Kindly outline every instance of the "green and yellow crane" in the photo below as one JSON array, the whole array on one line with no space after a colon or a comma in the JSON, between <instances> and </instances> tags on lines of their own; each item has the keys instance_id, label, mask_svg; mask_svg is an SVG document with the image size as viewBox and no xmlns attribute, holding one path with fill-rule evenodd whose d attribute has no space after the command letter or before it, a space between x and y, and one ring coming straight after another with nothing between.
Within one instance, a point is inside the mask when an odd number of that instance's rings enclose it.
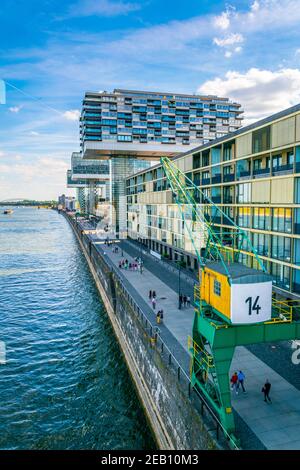
<instances>
[{"instance_id":1,"label":"green and yellow crane","mask_svg":"<svg viewBox=\"0 0 300 470\"><path fill-rule=\"evenodd\" d=\"M246 346L252 344L290 340L300 338L300 322L293 318L295 302L287 300L276 300L272 293L272 280L251 241L247 231L236 225L232 217L219 206L215 204L208 194L198 186L167 157L162 157L161 163L173 196L173 201L177 204L182 222L182 229L187 232L197 257L199 268L199 284L195 289L195 311L192 335L188 340L189 350L191 357L191 384L208 402L215 411L228 436L235 440L235 425L232 407L229 376L231 363L236 346Z\"/></svg>"}]
</instances>

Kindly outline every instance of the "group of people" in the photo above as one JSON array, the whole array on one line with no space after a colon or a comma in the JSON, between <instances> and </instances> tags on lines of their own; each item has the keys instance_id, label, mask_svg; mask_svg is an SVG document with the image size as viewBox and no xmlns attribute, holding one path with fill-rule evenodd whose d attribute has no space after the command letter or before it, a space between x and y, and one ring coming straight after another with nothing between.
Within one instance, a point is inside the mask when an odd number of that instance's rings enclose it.
<instances>
[{"instance_id":1,"label":"group of people","mask_svg":"<svg viewBox=\"0 0 300 470\"><path fill-rule=\"evenodd\" d=\"M122 269L133 271L138 271L140 268L140 264L137 262L130 262L126 259L123 259L119 261L119 268Z\"/></svg>"},{"instance_id":2,"label":"group of people","mask_svg":"<svg viewBox=\"0 0 300 470\"><path fill-rule=\"evenodd\" d=\"M179 302L180 308L185 307L190 307L191 303L191 301L190 296L183 294L185 295L180 294L179 297Z\"/></svg>"},{"instance_id":3,"label":"group of people","mask_svg":"<svg viewBox=\"0 0 300 470\"><path fill-rule=\"evenodd\" d=\"M156 307L156 302L157 304L156 297L157 299L156 291L154 290L150 290L149 293L149 301L151 302L153 310L155 311ZM157 312L156 316L156 320L158 324L159 323L163 320L164 316L164 314L163 309L161 309Z\"/></svg>"},{"instance_id":4,"label":"group of people","mask_svg":"<svg viewBox=\"0 0 300 470\"><path fill-rule=\"evenodd\" d=\"M237 396L239 392L240 387L244 393L246 392L244 384L245 379L245 375L241 370L237 373L236 371L232 376L230 381L231 383L231 390L236 392ZM264 385L261 390L264 395L264 401L267 402L272 403L270 396L271 383L270 383L268 379L267 379Z\"/></svg>"},{"instance_id":5,"label":"group of people","mask_svg":"<svg viewBox=\"0 0 300 470\"><path fill-rule=\"evenodd\" d=\"M153 309L154 311L156 307L156 292L151 290L149 292L149 301L151 302Z\"/></svg>"}]
</instances>

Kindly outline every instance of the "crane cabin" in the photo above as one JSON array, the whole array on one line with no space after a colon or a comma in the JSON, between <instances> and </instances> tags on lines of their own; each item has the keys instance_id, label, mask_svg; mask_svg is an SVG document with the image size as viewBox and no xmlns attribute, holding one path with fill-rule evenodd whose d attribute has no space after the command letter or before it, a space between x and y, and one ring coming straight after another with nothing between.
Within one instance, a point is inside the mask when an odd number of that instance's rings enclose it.
<instances>
[{"instance_id":1,"label":"crane cabin","mask_svg":"<svg viewBox=\"0 0 300 470\"><path fill-rule=\"evenodd\" d=\"M244 265L237 263L232 263L225 267L222 262L214 261L206 264L199 274L200 284L200 298L218 315L228 323L233 324L244 324L259 323L267 321L271 319L272 311L272 277L265 272L250 268Z\"/></svg>"}]
</instances>

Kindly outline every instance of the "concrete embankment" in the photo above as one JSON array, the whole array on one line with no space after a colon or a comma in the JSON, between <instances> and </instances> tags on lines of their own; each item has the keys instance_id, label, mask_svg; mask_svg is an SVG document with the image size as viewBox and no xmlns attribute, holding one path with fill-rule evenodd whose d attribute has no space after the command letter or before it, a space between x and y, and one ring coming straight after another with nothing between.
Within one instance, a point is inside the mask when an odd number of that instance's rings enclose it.
<instances>
[{"instance_id":1,"label":"concrete embankment","mask_svg":"<svg viewBox=\"0 0 300 470\"><path fill-rule=\"evenodd\" d=\"M192 389L188 372L188 358L187 353L171 334L165 325L157 325L153 313L134 286L118 268L107 255L103 246L94 241L92 235L83 223L78 223L71 217L65 215L73 229L84 254L100 294L139 396L159 448L166 450L179 449L206 449L227 448L227 443L219 429L216 421L200 398Z\"/></svg>"}]
</instances>

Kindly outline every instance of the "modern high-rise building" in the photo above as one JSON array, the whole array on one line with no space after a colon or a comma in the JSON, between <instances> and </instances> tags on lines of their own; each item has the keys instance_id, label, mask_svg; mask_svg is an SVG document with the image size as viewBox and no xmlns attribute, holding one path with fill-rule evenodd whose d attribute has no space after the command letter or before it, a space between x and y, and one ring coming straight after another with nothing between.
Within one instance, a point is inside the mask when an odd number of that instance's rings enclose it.
<instances>
[{"instance_id":1,"label":"modern high-rise building","mask_svg":"<svg viewBox=\"0 0 300 470\"><path fill-rule=\"evenodd\" d=\"M220 235L223 245L230 249L228 245L232 238L230 220L246 230L253 245L268 271L273 277L275 290L284 295L300 297L300 104L216 140L193 149L174 158L173 163L191 179L195 185L201 188L203 195L199 200L199 206L205 207L205 217L219 227ZM163 169L160 164L127 178L128 226L128 234L131 238L144 241L153 250L166 257L185 262L188 268L198 269L196 254L188 232L187 224L183 222L179 209L175 202ZM245 246L240 255L240 262L252 267L257 267L253 256ZM207 197L221 208L227 217L216 215L213 204L207 203ZM200 234L197 226L194 235L196 243ZM186 217L192 219L192 215L186 206Z\"/></svg>"},{"instance_id":2,"label":"modern high-rise building","mask_svg":"<svg viewBox=\"0 0 300 470\"><path fill-rule=\"evenodd\" d=\"M91 160L87 161L83 160L80 152L73 152L71 159L71 170L68 170L67 175L67 187L77 189L77 199L80 211L86 213L97 215L98 205L102 202L110 200L110 178L110 165L108 161Z\"/></svg>"},{"instance_id":3,"label":"modern high-rise building","mask_svg":"<svg viewBox=\"0 0 300 470\"><path fill-rule=\"evenodd\" d=\"M116 211L116 225L117 231L126 230L126 197L125 178L135 172L147 168L162 155L173 156L185 151L189 147L193 147L225 135L240 128L242 120L242 112L240 104L231 101L227 98L222 98L215 96L205 96L155 92L135 91L117 89L112 92L87 92L84 96L80 127L82 156L84 161L99 159L104 161L109 160L111 167L111 199Z\"/></svg>"}]
</instances>

